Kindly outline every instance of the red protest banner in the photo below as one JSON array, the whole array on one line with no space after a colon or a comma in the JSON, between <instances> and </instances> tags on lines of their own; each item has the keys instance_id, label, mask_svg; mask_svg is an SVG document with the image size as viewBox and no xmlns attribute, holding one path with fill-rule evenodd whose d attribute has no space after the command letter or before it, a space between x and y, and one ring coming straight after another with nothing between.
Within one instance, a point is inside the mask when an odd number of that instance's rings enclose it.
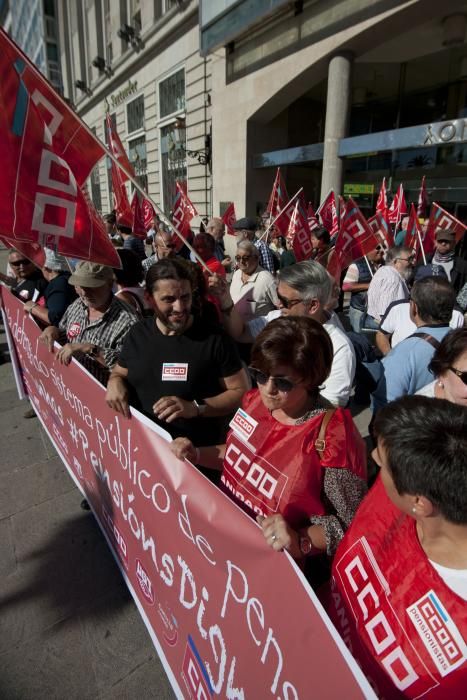
<instances>
[{"instance_id":1,"label":"red protest banner","mask_svg":"<svg viewBox=\"0 0 467 700\"><path fill-rule=\"evenodd\" d=\"M132 199L131 204L131 209L133 217L132 224L132 229L135 236L142 238L146 238L146 231L143 207L140 201L140 196L135 189Z\"/></svg>"},{"instance_id":2,"label":"red protest banner","mask_svg":"<svg viewBox=\"0 0 467 700\"><path fill-rule=\"evenodd\" d=\"M310 231L314 230L320 226L319 222L311 202L308 202L307 209L307 219Z\"/></svg>"},{"instance_id":3,"label":"red protest banner","mask_svg":"<svg viewBox=\"0 0 467 700\"><path fill-rule=\"evenodd\" d=\"M227 233L230 235L235 235L235 230L233 229L233 225L236 221L236 216L234 204L232 201L228 206L224 213L222 217L222 221L226 227Z\"/></svg>"},{"instance_id":4,"label":"red protest banner","mask_svg":"<svg viewBox=\"0 0 467 700\"><path fill-rule=\"evenodd\" d=\"M328 270L336 280L340 275L341 271L347 267L355 260L364 256L376 247L381 241L379 235L372 230L359 208L350 196L346 204L344 217L341 221L341 227L334 250L328 264Z\"/></svg>"},{"instance_id":5,"label":"red protest banner","mask_svg":"<svg viewBox=\"0 0 467 700\"><path fill-rule=\"evenodd\" d=\"M130 420L117 415L104 404L104 388L73 359L69 366L60 365L38 340L40 331L15 297L2 289L3 304L31 402L69 472L89 502L135 600L178 698L211 698L214 694L229 698L294 699L310 697L310 681L319 700L376 698L297 567L286 554L277 554L268 547L258 526L191 465L173 457L164 432L134 410Z\"/></svg>"},{"instance_id":6,"label":"red protest banner","mask_svg":"<svg viewBox=\"0 0 467 700\"><path fill-rule=\"evenodd\" d=\"M186 193L186 183L184 183L185 187L183 187L183 183L176 182L176 195L173 207L173 211L172 220L174 224L185 238L190 241L191 240L190 223L193 218L198 215L198 213ZM177 236L173 239L177 246L177 250L180 250L183 246L183 240Z\"/></svg>"},{"instance_id":7,"label":"red protest banner","mask_svg":"<svg viewBox=\"0 0 467 700\"><path fill-rule=\"evenodd\" d=\"M426 210L428 206L428 196L426 186L426 176L422 177L421 185L418 198L417 209L417 214L418 218L424 218Z\"/></svg>"},{"instance_id":8,"label":"red protest banner","mask_svg":"<svg viewBox=\"0 0 467 700\"><path fill-rule=\"evenodd\" d=\"M423 243L426 254L433 252L435 245L435 235L437 230L441 229L445 230L449 229L454 231L456 236L456 242L459 242L467 229L467 226L458 219L438 205L436 202L433 202L430 213L429 221Z\"/></svg>"},{"instance_id":9,"label":"red protest banner","mask_svg":"<svg viewBox=\"0 0 467 700\"><path fill-rule=\"evenodd\" d=\"M299 199L297 199L287 232L287 238L292 244L295 257L298 262L309 258L312 251L312 245L310 236L310 232L307 219L303 212Z\"/></svg>"},{"instance_id":10,"label":"red protest banner","mask_svg":"<svg viewBox=\"0 0 467 700\"><path fill-rule=\"evenodd\" d=\"M331 190L328 194L323 202L318 209L316 213L321 219L323 225L329 232L331 236L333 236L338 233L339 227L339 220L337 214L336 202L334 192Z\"/></svg>"},{"instance_id":11,"label":"red protest banner","mask_svg":"<svg viewBox=\"0 0 467 700\"><path fill-rule=\"evenodd\" d=\"M407 248L412 249L418 258L421 252L423 253L421 247L422 235L417 212L413 203L411 203L410 213L405 237L404 244ZM427 263L425 259L423 263Z\"/></svg>"},{"instance_id":12,"label":"red protest banner","mask_svg":"<svg viewBox=\"0 0 467 700\"><path fill-rule=\"evenodd\" d=\"M34 66L4 32L0 29L0 67L2 78L0 89L0 150L2 154L0 213L0 234L13 241L46 245L67 256L91 260L116 267L120 265L118 256L107 235L103 221L87 204L82 188L91 170L104 153L103 148Z\"/></svg>"},{"instance_id":13,"label":"red protest banner","mask_svg":"<svg viewBox=\"0 0 467 700\"><path fill-rule=\"evenodd\" d=\"M394 237L385 217L378 211L374 216L367 220L370 228L380 240L379 242L383 245L386 250L393 246L394 246Z\"/></svg>"},{"instance_id":14,"label":"red protest banner","mask_svg":"<svg viewBox=\"0 0 467 700\"><path fill-rule=\"evenodd\" d=\"M376 205L375 213L380 213L386 220L388 216L388 211L387 194L385 178L384 176L381 186Z\"/></svg>"},{"instance_id":15,"label":"red protest banner","mask_svg":"<svg viewBox=\"0 0 467 700\"><path fill-rule=\"evenodd\" d=\"M147 230L151 227L153 223L153 219L157 216L154 208L151 202L147 199L143 197L142 204L143 216L145 229Z\"/></svg>"},{"instance_id":16,"label":"red protest banner","mask_svg":"<svg viewBox=\"0 0 467 700\"><path fill-rule=\"evenodd\" d=\"M110 164L111 172L112 188L114 200L114 207L116 211L117 223L132 229L134 217L134 213L129 201L127 189L125 183L128 179L128 177L113 160ZM129 162L115 127L112 123L109 111L107 112L106 119L107 136L110 150L119 163L128 166ZM145 230L142 236L140 231L137 233L133 231L134 235L145 237ZM131 173L133 175L133 170L130 165Z\"/></svg>"},{"instance_id":17,"label":"red protest banner","mask_svg":"<svg viewBox=\"0 0 467 700\"><path fill-rule=\"evenodd\" d=\"M408 213L406 201L405 199L403 186L404 185L400 184L394 197L390 207L388 211L388 218L390 223L395 225L396 229L399 225L401 218Z\"/></svg>"}]
</instances>

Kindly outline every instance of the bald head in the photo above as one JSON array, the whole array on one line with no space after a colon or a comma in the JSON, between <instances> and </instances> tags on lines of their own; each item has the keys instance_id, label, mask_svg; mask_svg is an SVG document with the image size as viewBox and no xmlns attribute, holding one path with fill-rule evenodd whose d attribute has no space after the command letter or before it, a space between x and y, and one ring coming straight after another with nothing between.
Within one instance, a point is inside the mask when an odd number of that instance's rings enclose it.
<instances>
[{"instance_id":1,"label":"bald head","mask_svg":"<svg viewBox=\"0 0 467 700\"><path fill-rule=\"evenodd\" d=\"M173 257L175 254L175 247L172 234L168 232L163 230L159 230L155 236L153 246L155 252L159 260L169 257Z\"/></svg>"},{"instance_id":2,"label":"bald head","mask_svg":"<svg viewBox=\"0 0 467 700\"><path fill-rule=\"evenodd\" d=\"M208 222L206 228L206 232L209 234L217 241L222 239L224 234L224 224L221 218L217 217L212 217Z\"/></svg>"}]
</instances>

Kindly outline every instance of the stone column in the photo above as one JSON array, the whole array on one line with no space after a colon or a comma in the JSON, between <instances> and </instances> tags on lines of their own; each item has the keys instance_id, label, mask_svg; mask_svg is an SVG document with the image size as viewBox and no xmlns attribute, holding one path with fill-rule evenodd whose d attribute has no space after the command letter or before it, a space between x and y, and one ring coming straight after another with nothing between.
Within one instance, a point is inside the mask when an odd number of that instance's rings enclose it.
<instances>
[{"instance_id":1,"label":"stone column","mask_svg":"<svg viewBox=\"0 0 467 700\"><path fill-rule=\"evenodd\" d=\"M330 61L328 71L328 79L323 162L321 188L321 202L332 188L336 195L342 194L342 185L343 165L342 161L338 156L338 150L339 140L347 135L348 124L350 113L351 79L353 56L350 52L343 52L333 56Z\"/></svg>"}]
</instances>

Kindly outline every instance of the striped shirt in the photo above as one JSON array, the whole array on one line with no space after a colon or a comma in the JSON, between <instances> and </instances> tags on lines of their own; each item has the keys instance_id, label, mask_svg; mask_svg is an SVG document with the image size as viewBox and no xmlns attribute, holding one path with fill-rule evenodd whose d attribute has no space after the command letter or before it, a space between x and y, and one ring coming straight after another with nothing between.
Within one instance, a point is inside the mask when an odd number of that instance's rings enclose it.
<instances>
[{"instance_id":1,"label":"striped shirt","mask_svg":"<svg viewBox=\"0 0 467 700\"><path fill-rule=\"evenodd\" d=\"M268 271L272 274L276 273L275 272L274 265L274 255L267 245L261 240L255 240L254 244L258 251L259 257L259 265L264 269Z\"/></svg>"},{"instance_id":2,"label":"striped shirt","mask_svg":"<svg viewBox=\"0 0 467 700\"><path fill-rule=\"evenodd\" d=\"M388 307L392 302L400 300L405 300L409 298L409 291L406 282L393 265L384 265L377 270L370 283L367 294L367 314L379 322Z\"/></svg>"},{"instance_id":3,"label":"striped shirt","mask_svg":"<svg viewBox=\"0 0 467 700\"><path fill-rule=\"evenodd\" d=\"M59 328L62 332L60 340L72 343L91 343L98 346L105 360L106 368L90 356L80 352L73 356L94 376L105 385L109 376L109 371L116 362L121 350L125 337L131 326L135 324L139 319L135 311L128 305L113 296L112 301L102 317L90 323L88 316L88 308L80 298L76 299L67 309L59 324Z\"/></svg>"}]
</instances>

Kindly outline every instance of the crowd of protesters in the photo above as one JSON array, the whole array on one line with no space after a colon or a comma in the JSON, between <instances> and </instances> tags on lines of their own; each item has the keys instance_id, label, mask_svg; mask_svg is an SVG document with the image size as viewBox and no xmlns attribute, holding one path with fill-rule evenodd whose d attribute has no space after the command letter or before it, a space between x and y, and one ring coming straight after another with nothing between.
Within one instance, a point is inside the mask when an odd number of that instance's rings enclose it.
<instances>
[{"instance_id":1,"label":"crowd of protesters","mask_svg":"<svg viewBox=\"0 0 467 700\"><path fill-rule=\"evenodd\" d=\"M435 231L435 253L422 266L399 234L398 245L386 250L381 244L346 269L340 289L326 269L334 241L324 227L313 231L311 259L297 263L289 243L278 233L265 237L255 219L242 218L234 224L236 251L231 257L226 251L223 220L213 217L192 240L194 253L178 243L176 234L155 219L146 243L118 224L113 214L106 217L108 231L119 251L121 270L86 261L75 264L48 250L42 271L15 249L9 252L9 274L0 276L43 329L41 339L63 365L76 358L106 387L106 403L127 418L134 407L172 434L172 450L179 459L188 459L261 525L267 545L278 551L287 550L319 593L327 610L363 668L384 697L460 697L467 686L467 660L440 671L409 612L425 600L464 644L467 635L467 244L448 229ZM370 425L371 458L352 418L360 402L368 402L373 415ZM248 466L257 461L265 467L267 479L258 484ZM349 313L337 303L341 292L350 295ZM367 621L377 619L384 641Z\"/></svg>"}]
</instances>

